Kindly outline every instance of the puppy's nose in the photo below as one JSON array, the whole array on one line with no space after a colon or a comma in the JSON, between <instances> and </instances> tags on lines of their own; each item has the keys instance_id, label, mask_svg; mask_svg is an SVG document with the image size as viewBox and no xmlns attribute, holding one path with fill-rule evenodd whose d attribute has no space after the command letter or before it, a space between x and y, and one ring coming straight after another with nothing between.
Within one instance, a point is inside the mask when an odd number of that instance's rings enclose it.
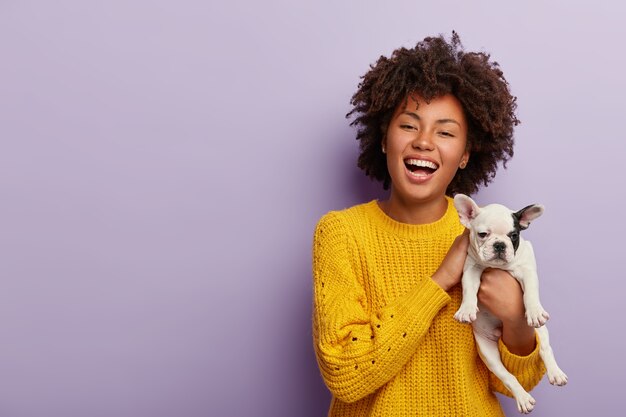
<instances>
[{"instance_id":1,"label":"puppy's nose","mask_svg":"<svg viewBox=\"0 0 626 417\"><path fill-rule=\"evenodd\" d=\"M506 248L506 244L503 242L495 242L493 246L495 252L500 253L505 252Z\"/></svg>"}]
</instances>

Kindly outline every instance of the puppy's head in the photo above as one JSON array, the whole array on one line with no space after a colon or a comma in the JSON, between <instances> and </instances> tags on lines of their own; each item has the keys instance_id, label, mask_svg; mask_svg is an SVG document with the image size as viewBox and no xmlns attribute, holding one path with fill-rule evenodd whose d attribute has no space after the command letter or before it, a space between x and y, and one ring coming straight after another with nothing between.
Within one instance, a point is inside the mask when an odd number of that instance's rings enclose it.
<instances>
[{"instance_id":1,"label":"puppy's head","mask_svg":"<svg viewBox=\"0 0 626 417\"><path fill-rule=\"evenodd\" d=\"M513 260L520 243L520 232L528 228L531 222L542 214L544 210L543 205L533 204L515 212L502 205L492 204L481 208L468 196L458 193L453 200L462 224L470 230L470 243L475 253L483 263L494 266L504 266Z\"/></svg>"}]
</instances>

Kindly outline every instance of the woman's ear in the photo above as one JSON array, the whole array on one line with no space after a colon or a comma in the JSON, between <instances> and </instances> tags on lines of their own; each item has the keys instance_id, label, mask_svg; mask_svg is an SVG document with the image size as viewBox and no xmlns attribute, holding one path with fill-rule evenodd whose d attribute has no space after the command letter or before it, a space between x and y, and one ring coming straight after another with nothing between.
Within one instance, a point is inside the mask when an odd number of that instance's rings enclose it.
<instances>
[{"instance_id":1,"label":"woman's ear","mask_svg":"<svg viewBox=\"0 0 626 417\"><path fill-rule=\"evenodd\" d=\"M469 144L466 147L466 149L462 157L462 164L461 169L464 169L467 165L469 161L471 154Z\"/></svg>"}]
</instances>

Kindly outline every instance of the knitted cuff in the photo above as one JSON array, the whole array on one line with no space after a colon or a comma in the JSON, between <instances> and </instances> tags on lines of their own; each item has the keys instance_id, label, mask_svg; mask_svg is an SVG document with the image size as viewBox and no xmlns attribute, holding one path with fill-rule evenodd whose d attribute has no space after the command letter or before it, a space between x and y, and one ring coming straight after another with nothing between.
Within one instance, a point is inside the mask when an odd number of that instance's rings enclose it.
<instances>
[{"instance_id":1,"label":"knitted cuff","mask_svg":"<svg viewBox=\"0 0 626 417\"><path fill-rule=\"evenodd\" d=\"M542 375L545 371L544 365L539 354L540 342L536 331L535 336L536 345L534 350L527 356L520 356L510 352L500 337L498 345L502 361L505 367L520 380L532 379L538 375Z\"/></svg>"},{"instance_id":2,"label":"knitted cuff","mask_svg":"<svg viewBox=\"0 0 626 417\"><path fill-rule=\"evenodd\" d=\"M406 310L402 312L410 312L412 317L419 317L432 319L451 299L449 295L436 283L431 278L426 278L423 283L414 289L412 294L409 294L402 304L395 308Z\"/></svg>"}]
</instances>

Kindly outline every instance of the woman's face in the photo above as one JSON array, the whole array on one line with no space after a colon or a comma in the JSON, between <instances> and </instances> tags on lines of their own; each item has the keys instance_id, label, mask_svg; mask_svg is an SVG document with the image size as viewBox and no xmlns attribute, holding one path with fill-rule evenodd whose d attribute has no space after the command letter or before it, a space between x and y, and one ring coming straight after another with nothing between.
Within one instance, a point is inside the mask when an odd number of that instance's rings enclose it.
<instances>
[{"instance_id":1,"label":"woman's face","mask_svg":"<svg viewBox=\"0 0 626 417\"><path fill-rule=\"evenodd\" d=\"M399 198L408 204L413 203L432 201L442 198L462 162L467 162L470 153L466 150L467 138L467 124L461 103L453 96L449 94L432 99L430 103L426 103L417 93L408 98L406 108L403 103L395 110L382 143L386 149L387 167L392 180L392 197Z\"/></svg>"}]
</instances>

